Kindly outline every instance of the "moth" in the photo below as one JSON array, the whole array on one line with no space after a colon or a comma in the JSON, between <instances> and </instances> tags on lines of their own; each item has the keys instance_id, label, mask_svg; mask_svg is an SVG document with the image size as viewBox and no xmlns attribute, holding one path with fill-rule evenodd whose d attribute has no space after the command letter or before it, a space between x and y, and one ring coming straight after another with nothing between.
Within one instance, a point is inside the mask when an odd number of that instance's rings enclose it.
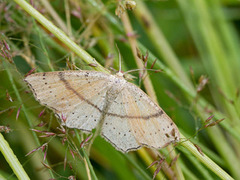
<instances>
[{"instance_id":1,"label":"moth","mask_svg":"<svg viewBox=\"0 0 240 180\"><path fill-rule=\"evenodd\" d=\"M101 126L101 135L108 141L118 150L125 152L136 150L143 146L159 149L164 147L173 142L179 141L180 137L179 131L176 125L160 107L150 99L148 95L135 85L125 80L123 76L123 73L119 72L115 75L110 75L102 72L90 71L58 71L56 72L51 72L37 73L29 75L25 79L32 91L36 99L42 104L53 110L57 117L62 120L65 126L71 128L76 128L81 130L90 132L99 125Z\"/></svg>"}]
</instances>

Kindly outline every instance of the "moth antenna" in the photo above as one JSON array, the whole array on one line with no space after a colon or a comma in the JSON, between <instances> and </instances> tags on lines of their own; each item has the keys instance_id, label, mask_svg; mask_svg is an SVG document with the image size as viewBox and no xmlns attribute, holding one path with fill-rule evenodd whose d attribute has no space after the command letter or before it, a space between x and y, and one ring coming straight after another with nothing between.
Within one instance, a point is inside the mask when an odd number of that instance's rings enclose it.
<instances>
[{"instance_id":1,"label":"moth antenna","mask_svg":"<svg viewBox=\"0 0 240 180\"><path fill-rule=\"evenodd\" d=\"M121 63L121 56L120 51L116 43L116 47L119 55L119 72L123 71L122 70Z\"/></svg>"},{"instance_id":2,"label":"moth antenna","mask_svg":"<svg viewBox=\"0 0 240 180\"><path fill-rule=\"evenodd\" d=\"M123 73L125 76L125 74L134 72L139 71L145 71L145 70L149 71L162 72L162 71L160 68L159 70L153 69L132 69L134 70L129 70Z\"/></svg>"}]
</instances>

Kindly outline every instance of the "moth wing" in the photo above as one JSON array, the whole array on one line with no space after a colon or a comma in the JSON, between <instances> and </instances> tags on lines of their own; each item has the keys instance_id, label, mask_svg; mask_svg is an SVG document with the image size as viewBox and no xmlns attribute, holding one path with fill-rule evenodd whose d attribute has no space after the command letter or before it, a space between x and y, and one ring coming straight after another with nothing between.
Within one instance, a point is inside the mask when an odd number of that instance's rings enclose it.
<instances>
[{"instance_id":1,"label":"moth wing","mask_svg":"<svg viewBox=\"0 0 240 180\"><path fill-rule=\"evenodd\" d=\"M105 118L102 129L102 135L109 141L114 144L116 148L124 152L135 150L143 146L151 147L158 149L162 148L166 146L172 142L178 141L180 137L178 129L171 119L167 115L160 107L156 104L139 88L131 83L127 83L119 94L114 102L110 106Z\"/></svg>"},{"instance_id":2,"label":"moth wing","mask_svg":"<svg viewBox=\"0 0 240 180\"><path fill-rule=\"evenodd\" d=\"M34 94L35 98L42 104L52 109L60 119L65 119L66 126L72 128L76 128L88 131L91 131L98 123L100 119L102 109L105 103L105 98L108 87L108 82L106 74L100 72L86 71L61 71L57 72L36 73L26 77L25 80L29 85Z\"/></svg>"}]
</instances>

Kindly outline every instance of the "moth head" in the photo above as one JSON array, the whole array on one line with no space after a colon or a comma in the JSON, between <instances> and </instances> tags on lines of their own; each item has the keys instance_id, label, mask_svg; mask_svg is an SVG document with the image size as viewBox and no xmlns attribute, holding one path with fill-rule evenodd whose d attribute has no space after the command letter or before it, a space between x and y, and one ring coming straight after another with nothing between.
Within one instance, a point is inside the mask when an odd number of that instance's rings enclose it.
<instances>
[{"instance_id":1,"label":"moth head","mask_svg":"<svg viewBox=\"0 0 240 180\"><path fill-rule=\"evenodd\" d=\"M116 76L123 78L124 78L124 75L122 71L118 71L116 74Z\"/></svg>"}]
</instances>

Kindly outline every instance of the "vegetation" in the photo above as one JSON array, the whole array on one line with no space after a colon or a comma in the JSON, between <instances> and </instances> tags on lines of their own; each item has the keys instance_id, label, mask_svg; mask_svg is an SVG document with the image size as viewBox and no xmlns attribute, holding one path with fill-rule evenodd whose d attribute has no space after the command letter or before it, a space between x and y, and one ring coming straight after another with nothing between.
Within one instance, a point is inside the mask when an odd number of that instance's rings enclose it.
<instances>
[{"instance_id":1,"label":"vegetation","mask_svg":"<svg viewBox=\"0 0 240 180\"><path fill-rule=\"evenodd\" d=\"M2 0L0 4L0 103L0 179L134 179L238 179L240 175L240 115L239 111L240 107L239 89L240 79L240 47L238 31L238 14L236 10L239 4L237 0L225 1L206 0L202 1L139 1L105 1L91 0L87 1L61 0L49 1L45 0L31 1L32 5L24 0L16 0L12 1ZM110 73L109 68L119 69L118 57L120 53L122 57L122 69L126 71L136 69L140 69L131 81L144 89L152 99L158 103L177 125L181 133L181 141L158 151L153 149L143 148L137 151L124 154L118 151L102 138L86 134L76 129L61 128L59 123L52 111L42 106L36 101L23 79L28 73L67 70L88 69ZM155 73L151 71L145 72L145 68L153 68L162 72Z\"/></svg>"}]
</instances>

